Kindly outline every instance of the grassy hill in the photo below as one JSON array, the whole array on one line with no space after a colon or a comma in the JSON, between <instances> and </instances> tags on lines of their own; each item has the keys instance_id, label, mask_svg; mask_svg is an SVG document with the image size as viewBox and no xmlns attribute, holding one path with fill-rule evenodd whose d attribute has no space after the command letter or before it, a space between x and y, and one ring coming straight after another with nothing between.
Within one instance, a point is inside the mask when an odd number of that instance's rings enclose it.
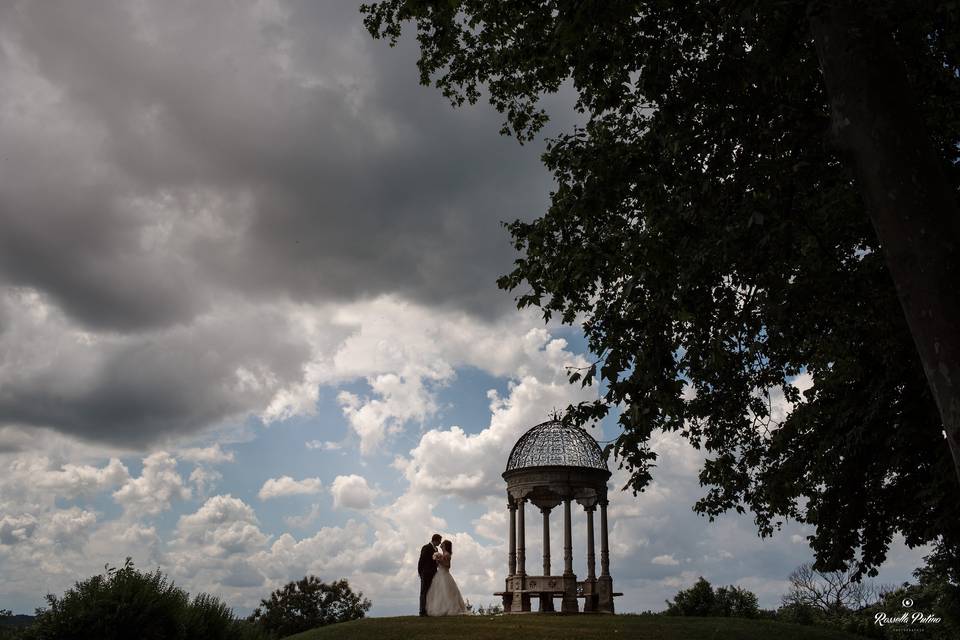
<instances>
[{"instance_id":1,"label":"grassy hill","mask_svg":"<svg viewBox=\"0 0 960 640\"><path fill-rule=\"evenodd\" d=\"M861 637L822 628L789 624L766 620L648 616L515 616L476 616L437 618L404 617L370 618L316 629L289 637L285 640L405 640L412 638L423 640L459 638L488 640L588 640L592 639L613 640L617 638L644 640L853 640Z\"/></svg>"}]
</instances>

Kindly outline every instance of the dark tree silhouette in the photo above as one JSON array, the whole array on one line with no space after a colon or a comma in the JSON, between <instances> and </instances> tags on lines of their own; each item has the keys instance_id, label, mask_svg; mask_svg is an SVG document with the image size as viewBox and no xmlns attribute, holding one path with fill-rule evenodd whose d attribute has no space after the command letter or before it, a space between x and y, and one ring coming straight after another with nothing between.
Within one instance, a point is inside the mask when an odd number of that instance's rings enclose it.
<instances>
[{"instance_id":1,"label":"dark tree silhouette","mask_svg":"<svg viewBox=\"0 0 960 640\"><path fill-rule=\"evenodd\" d=\"M666 615L675 616L702 616L756 618L759 613L757 596L748 590L734 585L713 589L709 582L701 576L695 584L688 589L678 591L672 601L666 601L667 606Z\"/></svg>"},{"instance_id":2,"label":"dark tree silhouette","mask_svg":"<svg viewBox=\"0 0 960 640\"><path fill-rule=\"evenodd\" d=\"M580 319L597 363L569 374L572 382L605 382L601 400L569 408L568 417L583 425L619 407L622 432L611 448L631 473L630 488L642 492L657 457L648 444L655 430L677 431L708 453L699 477L707 491L695 509L711 517L730 509L753 511L761 535L769 535L788 517L816 525L810 540L819 569L875 571L897 531L912 545L942 541L952 550L960 539L959 466L943 438L955 443L960 425L960 222L956 202L960 171L960 9L953 4L879 1L685 2L462 0L440 3L417 0L388 0L363 7L370 34L395 42L408 22L417 30L421 82L436 85L456 106L485 96L507 118L502 131L530 141L548 120L539 100L566 85L573 88L586 124L550 140L543 159L557 181L550 208L540 219L507 225L521 257L498 285L519 292L517 302L572 323ZM787 418L775 406L780 397L796 407ZM802 393L793 383L801 373L808 386Z\"/></svg>"},{"instance_id":3,"label":"dark tree silhouette","mask_svg":"<svg viewBox=\"0 0 960 640\"><path fill-rule=\"evenodd\" d=\"M264 599L248 620L279 637L283 637L318 627L363 618L372 605L361 593L354 593L345 578L328 584L311 575L290 583L272 593L268 599Z\"/></svg>"}]
</instances>

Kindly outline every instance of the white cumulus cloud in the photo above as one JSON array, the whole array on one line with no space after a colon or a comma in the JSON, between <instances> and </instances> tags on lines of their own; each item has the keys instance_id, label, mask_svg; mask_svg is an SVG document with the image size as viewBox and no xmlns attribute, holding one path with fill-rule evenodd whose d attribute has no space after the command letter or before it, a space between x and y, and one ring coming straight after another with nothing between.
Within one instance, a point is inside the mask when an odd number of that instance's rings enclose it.
<instances>
[{"instance_id":1,"label":"white cumulus cloud","mask_svg":"<svg viewBox=\"0 0 960 640\"><path fill-rule=\"evenodd\" d=\"M369 486L366 479L358 474L336 476L330 488L335 508L368 509L378 492Z\"/></svg>"},{"instance_id":2,"label":"white cumulus cloud","mask_svg":"<svg viewBox=\"0 0 960 640\"><path fill-rule=\"evenodd\" d=\"M322 489L322 484L319 478L314 477L301 480L295 480L289 476L280 476L282 477L269 479L263 484L257 496L262 500L266 500L285 496L314 494L319 493Z\"/></svg>"},{"instance_id":3,"label":"white cumulus cloud","mask_svg":"<svg viewBox=\"0 0 960 640\"><path fill-rule=\"evenodd\" d=\"M185 449L178 454L183 459L191 462L212 464L230 462L234 462L234 453L231 451L223 451L219 443L215 444L204 448L191 448Z\"/></svg>"},{"instance_id":4,"label":"white cumulus cloud","mask_svg":"<svg viewBox=\"0 0 960 640\"><path fill-rule=\"evenodd\" d=\"M114 500L123 506L127 512L144 515L155 515L170 508L173 500L185 500L191 498L191 490L184 483L182 478L176 469L176 459L168 453L162 451L152 454L143 460L143 469L140 477L130 479L113 494Z\"/></svg>"}]
</instances>

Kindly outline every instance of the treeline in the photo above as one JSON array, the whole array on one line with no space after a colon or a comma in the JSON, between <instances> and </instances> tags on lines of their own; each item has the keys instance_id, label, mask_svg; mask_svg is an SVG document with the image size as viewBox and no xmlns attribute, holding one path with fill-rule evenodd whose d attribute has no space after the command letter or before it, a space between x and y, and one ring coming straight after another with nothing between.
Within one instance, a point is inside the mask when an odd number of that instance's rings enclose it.
<instances>
[{"instance_id":1,"label":"treeline","mask_svg":"<svg viewBox=\"0 0 960 640\"><path fill-rule=\"evenodd\" d=\"M326 584L314 576L309 576L276 590L247 618L238 618L229 607L215 596L201 593L193 597L171 581L158 569L152 572L141 572L128 557L123 567L105 567L104 573L76 583L61 596L46 595L47 607L38 609L34 618L25 625L20 625L10 611L0 610L0 640L133 640L273 640L321 626L362 618L371 607L371 602L360 593L354 593L345 579Z\"/></svg>"},{"instance_id":2,"label":"treeline","mask_svg":"<svg viewBox=\"0 0 960 640\"><path fill-rule=\"evenodd\" d=\"M759 609L757 595L736 585L715 588L701 576L692 587L680 590L672 600L666 601L667 609L660 615L760 618L807 625L825 626L872 638L901 638L908 632L910 637L934 640L954 640L960 637L960 573L948 555L939 550L926 558L926 565L914 572L915 583L879 586L863 580L853 570L822 573L805 564L797 568L789 577L790 587L776 610Z\"/></svg>"}]
</instances>

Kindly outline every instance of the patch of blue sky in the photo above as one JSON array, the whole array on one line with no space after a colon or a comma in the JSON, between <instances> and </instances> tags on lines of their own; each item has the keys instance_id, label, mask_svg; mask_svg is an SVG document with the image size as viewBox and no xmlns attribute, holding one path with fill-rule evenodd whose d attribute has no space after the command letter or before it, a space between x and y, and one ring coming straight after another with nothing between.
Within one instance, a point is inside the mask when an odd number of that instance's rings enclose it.
<instances>
[{"instance_id":1,"label":"patch of blue sky","mask_svg":"<svg viewBox=\"0 0 960 640\"><path fill-rule=\"evenodd\" d=\"M439 496L432 511L434 515L446 521L451 531L461 531L466 530L473 533L472 521L477 519L487 511L486 507L480 502L464 499L459 496ZM506 495L504 490L504 509L506 509ZM450 532L439 532L443 535Z\"/></svg>"},{"instance_id":2,"label":"patch of blue sky","mask_svg":"<svg viewBox=\"0 0 960 640\"><path fill-rule=\"evenodd\" d=\"M550 333L553 338L561 338L567 341L567 349L573 353L582 354L589 359L595 359L596 356L591 353L585 336L582 329L579 325L551 325L549 328Z\"/></svg>"},{"instance_id":3,"label":"patch of blue sky","mask_svg":"<svg viewBox=\"0 0 960 640\"><path fill-rule=\"evenodd\" d=\"M476 367L465 366L457 369L456 376L448 385L437 390L437 403L440 408L437 414L430 422L435 423L437 428L448 428L454 425L458 426L466 433L471 434L480 432L489 426L491 416L490 407L490 400L487 394L490 389L495 390L503 398L509 393L509 379L505 377L496 377Z\"/></svg>"}]
</instances>

